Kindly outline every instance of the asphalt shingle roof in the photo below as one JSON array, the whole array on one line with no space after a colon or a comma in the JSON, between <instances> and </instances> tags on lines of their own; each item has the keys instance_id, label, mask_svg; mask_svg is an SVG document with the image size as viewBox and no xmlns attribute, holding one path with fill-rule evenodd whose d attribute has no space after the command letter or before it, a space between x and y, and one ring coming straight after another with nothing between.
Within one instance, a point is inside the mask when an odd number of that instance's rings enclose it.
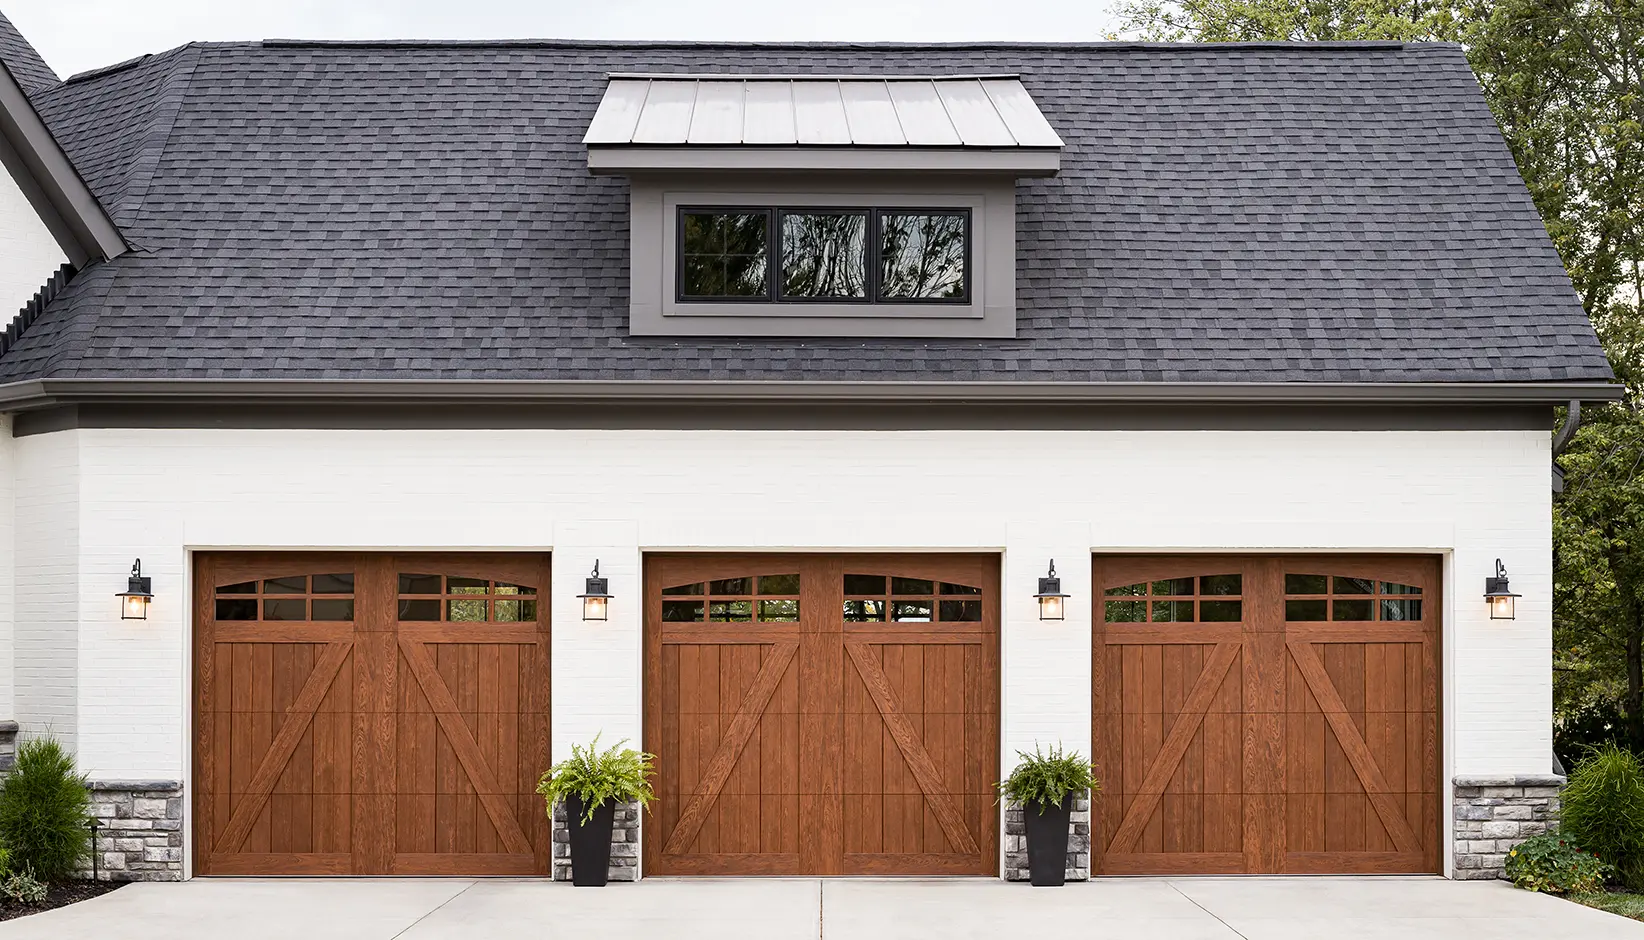
<instances>
[{"instance_id":1,"label":"asphalt shingle roof","mask_svg":"<svg viewBox=\"0 0 1644 940\"><path fill-rule=\"evenodd\" d=\"M53 86L35 96L41 113L137 250L84 271L0 363L0 382L34 378L736 379L986 381L1479 382L1608 380L1609 367L1459 49L1453 46L767 45L559 43L314 44L197 44ZM628 337L628 184L588 174L581 140L611 71L816 74L1017 74L1066 143L1060 176L1018 185L1018 337L1010 340L765 340Z\"/></svg>"},{"instance_id":2,"label":"asphalt shingle roof","mask_svg":"<svg viewBox=\"0 0 1644 940\"><path fill-rule=\"evenodd\" d=\"M4 14L0 11L0 59L23 90L30 94L59 82L58 76Z\"/></svg>"}]
</instances>

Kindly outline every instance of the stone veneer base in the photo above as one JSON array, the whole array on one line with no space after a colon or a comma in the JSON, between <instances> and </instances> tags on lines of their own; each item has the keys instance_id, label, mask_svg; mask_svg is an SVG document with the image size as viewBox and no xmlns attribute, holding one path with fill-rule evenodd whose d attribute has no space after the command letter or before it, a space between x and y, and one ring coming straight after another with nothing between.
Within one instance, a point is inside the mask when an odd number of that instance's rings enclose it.
<instances>
[{"instance_id":1,"label":"stone veneer base","mask_svg":"<svg viewBox=\"0 0 1644 940\"><path fill-rule=\"evenodd\" d=\"M1566 778L1548 775L1457 776L1453 782L1455 878L1459 880L1503 879L1506 854L1521 841L1545 832L1554 825L1560 807L1559 792Z\"/></svg>"},{"instance_id":2,"label":"stone veneer base","mask_svg":"<svg viewBox=\"0 0 1644 940\"><path fill-rule=\"evenodd\" d=\"M181 782L166 780L94 780L89 782L92 793L92 813L98 824L96 835L97 873L99 879L111 881L181 881L183 876L183 787ZM93 871L88 864L82 873L89 878Z\"/></svg>"},{"instance_id":3,"label":"stone veneer base","mask_svg":"<svg viewBox=\"0 0 1644 940\"><path fill-rule=\"evenodd\" d=\"M1072 812L1065 877L1069 881L1083 881L1090 879L1090 801L1087 795L1075 800ZM1030 878L1022 805L1013 803L1005 808L1005 861L1004 876L1006 881L1027 882Z\"/></svg>"},{"instance_id":4,"label":"stone veneer base","mask_svg":"<svg viewBox=\"0 0 1644 940\"><path fill-rule=\"evenodd\" d=\"M615 810L608 878L612 882L635 882L639 880L639 819L641 811L637 803L620 804ZM553 817L553 844L552 877L555 881L571 882L572 872L569 841L570 837L564 803L555 806Z\"/></svg>"}]
</instances>

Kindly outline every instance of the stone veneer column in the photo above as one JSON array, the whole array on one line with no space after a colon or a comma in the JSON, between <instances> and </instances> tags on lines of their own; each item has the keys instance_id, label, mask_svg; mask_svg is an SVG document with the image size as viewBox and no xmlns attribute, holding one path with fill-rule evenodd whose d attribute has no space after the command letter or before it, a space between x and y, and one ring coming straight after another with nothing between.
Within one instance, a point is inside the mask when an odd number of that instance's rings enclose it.
<instances>
[{"instance_id":1,"label":"stone veneer column","mask_svg":"<svg viewBox=\"0 0 1644 940\"><path fill-rule=\"evenodd\" d=\"M1455 878L1459 880L1485 880L1505 878L1505 856L1518 843L1547 831L1553 826L1560 806L1559 792L1566 778L1555 775L1504 775L1500 776L1457 776L1453 782Z\"/></svg>"},{"instance_id":2,"label":"stone veneer column","mask_svg":"<svg viewBox=\"0 0 1644 940\"><path fill-rule=\"evenodd\" d=\"M639 880L639 841L640 809L637 803L625 803L615 808L608 879L613 882L634 882ZM567 824L564 803L555 806L553 817L553 849L552 880L569 882L573 878L570 854L570 832Z\"/></svg>"},{"instance_id":3,"label":"stone veneer column","mask_svg":"<svg viewBox=\"0 0 1644 940\"><path fill-rule=\"evenodd\" d=\"M1065 876L1068 881L1087 881L1090 876L1090 816L1091 804L1088 793L1075 800L1072 812ZM1007 881L1027 882L1030 876L1022 805L1017 803L1011 803L1005 807L1005 867L1004 876Z\"/></svg>"},{"instance_id":4,"label":"stone veneer column","mask_svg":"<svg viewBox=\"0 0 1644 940\"><path fill-rule=\"evenodd\" d=\"M180 781L160 780L93 780L88 783L92 793L92 813L98 824L95 850L98 855L98 878L111 881L181 881L183 876L183 787ZM89 878L92 867L88 864L82 872Z\"/></svg>"}]
</instances>

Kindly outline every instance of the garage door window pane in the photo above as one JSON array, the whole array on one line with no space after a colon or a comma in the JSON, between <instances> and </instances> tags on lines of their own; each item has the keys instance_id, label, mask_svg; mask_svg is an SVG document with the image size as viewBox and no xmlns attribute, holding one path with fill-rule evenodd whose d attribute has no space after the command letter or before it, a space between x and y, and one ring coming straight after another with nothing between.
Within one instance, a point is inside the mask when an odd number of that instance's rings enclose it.
<instances>
[{"instance_id":1,"label":"garage door window pane","mask_svg":"<svg viewBox=\"0 0 1644 940\"><path fill-rule=\"evenodd\" d=\"M932 606L930 601L894 601L893 606L892 620L898 622L930 622L932 618Z\"/></svg>"},{"instance_id":2,"label":"garage door window pane","mask_svg":"<svg viewBox=\"0 0 1644 940\"><path fill-rule=\"evenodd\" d=\"M747 622L752 620L752 601L714 601L709 604L708 613L708 620L712 622Z\"/></svg>"},{"instance_id":3,"label":"garage door window pane","mask_svg":"<svg viewBox=\"0 0 1644 940\"><path fill-rule=\"evenodd\" d=\"M1148 586L1146 582L1141 582L1134 584L1126 585L1107 589L1104 593L1107 596L1146 596L1148 592Z\"/></svg>"},{"instance_id":4,"label":"garage door window pane","mask_svg":"<svg viewBox=\"0 0 1644 940\"><path fill-rule=\"evenodd\" d=\"M264 594L300 594L307 593L307 578L303 576L269 579L264 582Z\"/></svg>"},{"instance_id":5,"label":"garage door window pane","mask_svg":"<svg viewBox=\"0 0 1644 940\"><path fill-rule=\"evenodd\" d=\"M350 599L315 599L312 603L312 616L314 621L351 621L354 617L354 601Z\"/></svg>"},{"instance_id":6,"label":"garage door window pane","mask_svg":"<svg viewBox=\"0 0 1644 940\"><path fill-rule=\"evenodd\" d=\"M453 599L448 602L448 620L455 622L484 622L487 618L486 613L487 602L482 599Z\"/></svg>"},{"instance_id":7,"label":"garage door window pane","mask_svg":"<svg viewBox=\"0 0 1644 940\"><path fill-rule=\"evenodd\" d=\"M1204 595L1225 596L1236 596L1242 594L1242 574L1228 574L1200 577L1200 593Z\"/></svg>"},{"instance_id":8,"label":"garage door window pane","mask_svg":"<svg viewBox=\"0 0 1644 940\"><path fill-rule=\"evenodd\" d=\"M1332 619L1336 621L1368 621L1372 619L1372 601L1368 599L1335 599L1332 604Z\"/></svg>"},{"instance_id":9,"label":"garage door window pane","mask_svg":"<svg viewBox=\"0 0 1644 940\"><path fill-rule=\"evenodd\" d=\"M257 581L249 581L223 586L216 588L216 593L221 594L253 594L257 593Z\"/></svg>"},{"instance_id":10,"label":"garage door window pane","mask_svg":"<svg viewBox=\"0 0 1644 940\"><path fill-rule=\"evenodd\" d=\"M537 592L534 587L504 583L499 582L493 587L493 594L506 595L517 594L520 595L535 595Z\"/></svg>"},{"instance_id":11,"label":"garage door window pane","mask_svg":"<svg viewBox=\"0 0 1644 940\"><path fill-rule=\"evenodd\" d=\"M1322 599L1315 600L1286 600L1286 621L1315 622L1325 621L1327 617L1327 601Z\"/></svg>"},{"instance_id":12,"label":"garage door window pane","mask_svg":"<svg viewBox=\"0 0 1644 940\"><path fill-rule=\"evenodd\" d=\"M399 621L417 622L436 622L440 620L441 605L439 600L433 599L400 599L398 617Z\"/></svg>"},{"instance_id":13,"label":"garage door window pane","mask_svg":"<svg viewBox=\"0 0 1644 940\"><path fill-rule=\"evenodd\" d=\"M217 620L240 621L253 621L257 619L258 609L258 602L254 599L217 599L215 603L215 616Z\"/></svg>"},{"instance_id":14,"label":"garage door window pane","mask_svg":"<svg viewBox=\"0 0 1644 940\"><path fill-rule=\"evenodd\" d=\"M442 594L442 580L440 576L428 574L409 574L401 573L399 577L399 594Z\"/></svg>"},{"instance_id":15,"label":"garage door window pane","mask_svg":"<svg viewBox=\"0 0 1644 940\"><path fill-rule=\"evenodd\" d=\"M478 579L462 577L448 577L447 582L448 593L455 594L487 594L488 582L482 579Z\"/></svg>"},{"instance_id":16,"label":"garage door window pane","mask_svg":"<svg viewBox=\"0 0 1644 940\"><path fill-rule=\"evenodd\" d=\"M1285 593L1290 594L1328 594L1328 578L1324 575L1302 574L1285 574Z\"/></svg>"},{"instance_id":17,"label":"garage door window pane","mask_svg":"<svg viewBox=\"0 0 1644 940\"><path fill-rule=\"evenodd\" d=\"M1105 605L1105 621L1112 623L1147 622L1147 601L1107 601Z\"/></svg>"},{"instance_id":18,"label":"garage door window pane","mask_svg":"<svg viewBox=\"0 0 1644 940\"><path fill-rule=\"evenodd\" d=\"M699 622L703 619L704 605L701 600L664 600L662 604L662 618L664 622Z\"/></svg>"},{"instance_id":19,"label":"garage door window pane","mask_svg":"<svg viewBox=\"0 0 1644 940\"><path fill-rule=\"evenodd\" d=\"M713 595L746 595L753 594L753 579L746 577L726 579L709 582L709 593Z\"/></svg>"},{"instance_id":20,"label":"garage door window pane","mask_svg":"<svg viewBox=\"0 0 1644 940\"><path fill-rule=\"evenodd\" d=\"M1369 579L1340 577L1334 577L1333 582L1334 594L1374 594L1375 582Z\"/></svg>"},{"instance_id":21,"label":"garage door window pane","mask_svg":"<svg viewBox=\"0 0 1644 940\"><path fill-rule=\"evenodd\" d=\"M891 582L891 594L899 596L913 596L930 595L934 593L934 584L931 580L896 577L892 577Z\"/></svg>"},{"instance_id":22,"label":"garage door window pane","mask_svg":"<svg viewBox=\"0 0 1644 940\"><path fill-rule=\"evenodd\" d=\"M885 605L884 601L868 600L846 600L843 606L843 619L847 622L880 622L885 620Z\"/></svg>"},{"instance_id":23,"label":"garage door window pane","mask_svg":"<svg viewBox=\"0 0 1644 940\"><path fill-rule=\"evenodd\" d=\"M1420 595L1422 591L1421 587L1412 585L1387 582L1382 582L1380 586L1382 594L1405 595Z\"/></svg>"},{"instance_id":24,"label":"garage door window pane","mask_svg":"<svg viewBox=\"0 0 1644 940\"><path fill-rule=\"evenodd\" d=\"M312 594L351 594L354 590L354 575L350 573L322 574L313 576L312 583Z\"/></svg>"},{"instance_id":25,"label":"garage door window pane","mask_svg":"<svg viewBox=\"0 0 1644 940\"><path fill-rule=\"evenodd\" d=\"M1193 601L1154 601L1152 608L1154 622L1192 622L1194 618Z\"/></svg>"},{"instance_id":26,"label":"garage door window pane","mask_svg":"<svg viewBox=\"0 0 1644 940\"><path fill-rule=\"evenodd\" d=\"M944 595L979 595L983 593L980 587L944 582L941 585L941 593Z\"/></svg>"},{"instance_id":27,"label":"garage door window pane","mask_svg":"<svg viewBox=\"0 0 1644 940\"><path fill-rule=\"evenodd\" d=\"M1152 595L1157 596L1191 596L1195 593L1194 588L1194 579L1189 577L1157 581L1152 582Z\"/></svg>"},{"instance_id":28,"label":"garage door window pane","mask_svg":"<svg viewBox=\"0 0 1644 940\"><path fill-rule=\"evenodd\" d=\"M268 599L264 600L263 619L270 621L303 621L307 619L307 602L302 599Z\"/></svg>"},{"instance_id":29,"label":"garage door window pane","mask_svg":"<svg viewBox=\"0 0 1644 940\"><path fill-rule=\"evenodd\" d=\"M886 577L878 576L854 574L845 574L844 579L844 593L848 595L884 595L886 591Z\"/></svg>"},{"instance_id":30,"label":"garage door window pane","mask_svg":"<svg viewBox=\"0 0 1644 940\"><path fill-rule=\"evenodd\" d=\"M941 600L940 605L940 619L945 622L980 622L982 618L982 606L981 601L971 600Z\"/></svg>"},{"instance_id":31,"label":"garage door window pane","mask_svg":"<svg viewBox=\"0 0 1644 940\"><path fill-rule=\"evenodd\" d=\"M1205 622L1237 622L1242 620L1242 601L1232 600L1221 600L1217 601L1207 600L1200 603L1201 620Z\"/></svg>"},{"instance_id":32,"label":"garage door window pane","mask_svg":"<svg viewBox=\"0 0 1644 940\"><path fill-rule=\"evenodd\" d=\"M495 615L493 619L497 622L521 622L528 623L537 621L537 602L533 600L499 600L494 601Z\"/></svg>"},{"instance_id":33,"label":"garage door window pane","mask_svg":"<svg viewBox=\"0 0 1644 940\"><path fill-rule=\"evenodd\" d=\"M759 605L759 620L763 622L796 622L799 618L799 602L795 600L760 600Z\"/></svg>"},{"instance_id":34,"label":"garage door window pane","mask_svg":"<svg viewBox=\"0 0 1644 940\"><path fill-rule=\"evenodd\" d=\"M1418 621L1422 619L1422 601L1418 599L1383 599L1381 603L1381 619L1385 621Z\"/></svg>"},{"instance_id":35,"label":"garage door window pane","mask_svg":"<svg viewBox=\"0 0 1644 940\"><path fill-rule=\"evenodd\" d=\"M800 593L799 574L766 575L759 578L759 593L763 595L791 595Z\"/></svg>"},{"instance_id":36,"label":"garage door window pane","mask_svg":"<svg viewBox=\"0 0 1644 940\"><path fill-rule=\"evenodd\" d=\"M665 588L660 592L665 596L700 595L704 593L704 582L699 582L691 584L679 585Z\"/></svg>"}]
</instances>

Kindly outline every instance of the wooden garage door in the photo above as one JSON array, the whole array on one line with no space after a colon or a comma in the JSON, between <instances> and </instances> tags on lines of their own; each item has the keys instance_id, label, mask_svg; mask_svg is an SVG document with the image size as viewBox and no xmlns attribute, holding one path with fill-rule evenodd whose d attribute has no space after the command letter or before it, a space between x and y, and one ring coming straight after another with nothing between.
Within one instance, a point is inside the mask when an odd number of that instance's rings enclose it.
<instances>
[{"instance_id":1,"label":"wooden garage door","mask_svg":"<svg viewBox=\"0 0 1644 940\"><path fill-rule=\"evenodd\" d=\"M1414 873L1438 871L1438 624L1441 612L1439 563L1435 557L1260 557L1096 558L1094 565L1095 607L1094 718L1096 762L1104 787L1092 833L1100 873Z\"/></svg>"},{"instance_id":2,"label":"wooden garage door","mask_svg":"<svg viewBox=\"0 0 1644 940\"><path fill-rule=\"evenodd\" d=\"M997 867L997 819L991 785L998 766L998 558L986 556L652 556L646 565L646 745L660 760L654 832L645 839L647 871L660 874L993 874Z\"/></svg>"},{"instance_id":3,"label":"wooden garage door","mask_svg":"<svg viewBox=\"0 0 1644 940\"><path fill-rule=\"evenodd\" d=\"M197 557L195 577L195 859L199 874L546 874L551 836L535 783L548 758L548 685L547 560L544 556L208 554Z\"/></svg>"}]
</instances>

